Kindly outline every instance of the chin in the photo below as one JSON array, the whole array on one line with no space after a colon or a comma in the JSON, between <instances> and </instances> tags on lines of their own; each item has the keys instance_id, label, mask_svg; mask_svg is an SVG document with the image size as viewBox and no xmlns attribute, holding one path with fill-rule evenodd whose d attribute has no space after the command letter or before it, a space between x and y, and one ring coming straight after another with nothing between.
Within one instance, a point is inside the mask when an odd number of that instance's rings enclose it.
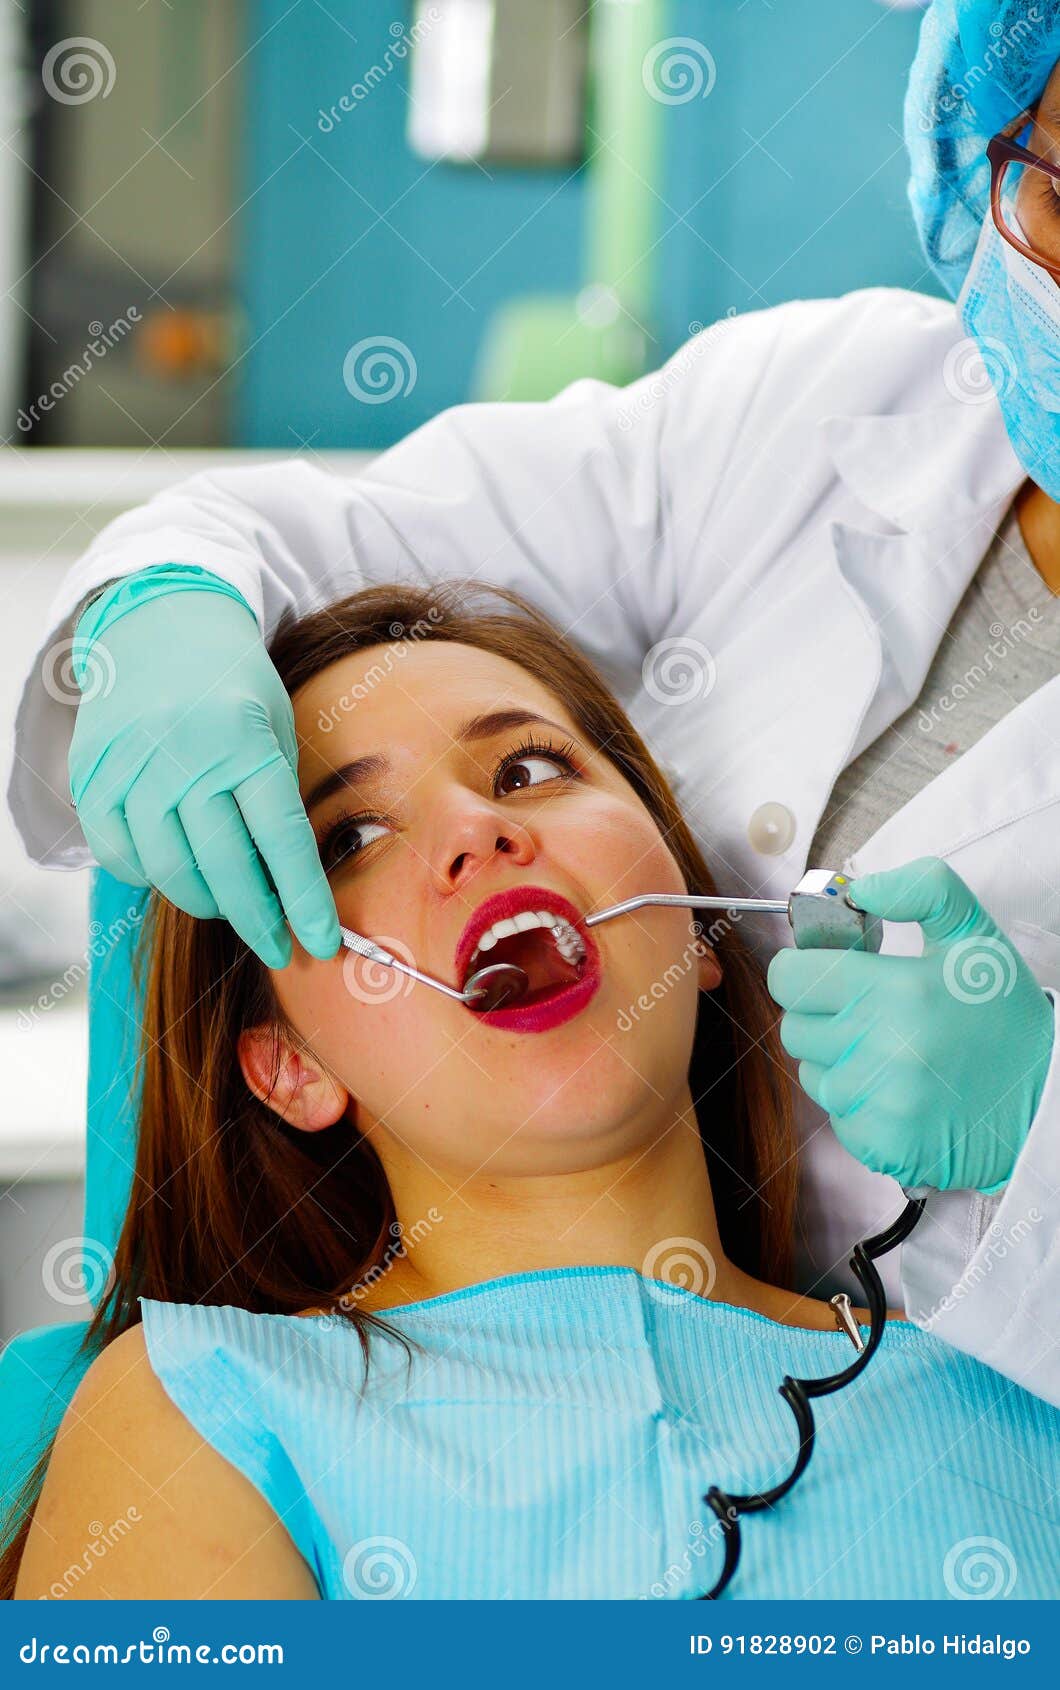
<instances>
[{"instance_id":1,"label":"chin","mask_svg":"<svg viewBox=\"0 0 1060 1690\"><path fill-rule=\"evenodd\" d=\"M614 1151L615 1141L626 1135L631 1144L645 1138L647 1121L657 1122L673 1089L674 1066L663 1077L658 1072L659 1052L638 1071L624 1050L621 1056L594 1038L572 1056L568 1050L559 1061L549 1061L546 1054L535 1060L532 1078L513 1082L513 1105L518 1099L519 1118L510 1118L510 1130L520 1139L528 1138L609 1141ZM681 1079L687 1084L687 1063Z\"/></svg>"}]
</instances>

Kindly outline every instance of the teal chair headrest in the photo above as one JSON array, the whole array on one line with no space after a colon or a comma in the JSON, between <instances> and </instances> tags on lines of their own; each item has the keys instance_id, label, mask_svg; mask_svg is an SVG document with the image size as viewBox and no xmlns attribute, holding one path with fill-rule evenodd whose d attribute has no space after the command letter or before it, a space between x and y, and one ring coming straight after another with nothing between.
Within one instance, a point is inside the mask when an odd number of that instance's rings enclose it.
<instances>
[{"instance_id":1,"label":"teal chair headrest","mask_svg":"<svg viewBox=\"0 0 1060 1690\"><path fill-rule=\"evenodd\" d=\"M89 1047L85 1192L85 1237L113 1253L129 1200L136 1147L136 1125L139 1097L136 1072L141 1021L141 998L134 975L134 958L148 904L148 891L121 884L102 869L93 870L90 900L89 960Z\"/></svg>"},{"instance_id":2,"label":"teal chair headrest","mask_svg":"<svg viewBox=\"0 0 1060 1690\"><path fill-rule=\"evenodd\" d=\"M93 1269L113 1255L130 1195L135 1154L138 1095L136 1088L140 1001L134 976L134 956L148 901L148 892L124 886L102 871L94 871L90 895L89 966L89 1063L85 1192L85 1283L94 1304L99 1304L109 1278ZM12 1339L0 1353L0 1539L4 1543L19 1521L14 1506L38 1456L44 1452L90 1360L84 1344L89 1324L85 1320L27 1331Z\"/></svg>"}]
</instances>

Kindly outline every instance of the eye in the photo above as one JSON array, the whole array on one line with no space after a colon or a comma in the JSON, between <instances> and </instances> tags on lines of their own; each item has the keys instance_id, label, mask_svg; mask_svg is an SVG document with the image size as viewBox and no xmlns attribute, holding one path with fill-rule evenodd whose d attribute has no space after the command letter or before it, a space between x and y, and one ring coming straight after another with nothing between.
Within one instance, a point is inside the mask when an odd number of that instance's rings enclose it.
<instances>
[{"instance_id":1,"label":"eye","mask_svg":"<svg viewBox=\"0 0 1060 1690\"><path fill-rule=\"evenodd\" d=\"M526 743L507 754L501 763L495 776L495 788L501 792L510 792L541 784L555 778L577 778L575 769L566 748L559 750L547 745Z\"/></svg>"},{"instance_id":2,"label":"eye","mask_svg":"<svg viewBox=\"0 0 1060 1690\"><path fill-rule=\"evenodd\" d=\"M387 831L385 824L371 816L354 817L349 815L339 815L328 828L320 841L319 850L322 865L326 874L331 873L362 853L367 846Z\"/></svg>"},{"instance_id":3,"label":"eye","mask_svg":"<svg viewBox=\"0 0 1060 1690\"><path fill-rule=\"evenodd\" d=\"M557 779L581 780L570 753L575 749L570 739L560 747L542 744L537 740L525 740L500 760L494 770L494 790L503 797ZM353 815L352 811L342 810L326 827L320 837L320 859L326 874L335 874L335 870L358 857L390 829L384 816ZM529 779L521 779L505 791L504 780L516 771L529 772ZM542 768L545 772L534 778L533 770ZM364 838L373 828L375 838Z\"/></svg>"}]
</instances>

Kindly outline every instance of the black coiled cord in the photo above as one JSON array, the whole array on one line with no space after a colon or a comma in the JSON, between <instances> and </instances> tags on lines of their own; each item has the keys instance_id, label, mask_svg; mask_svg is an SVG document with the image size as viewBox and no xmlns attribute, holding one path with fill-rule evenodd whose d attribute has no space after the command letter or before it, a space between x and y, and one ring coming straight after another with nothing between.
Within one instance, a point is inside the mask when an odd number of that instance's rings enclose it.
<instances>
[{"instance_id":1,"label":"black coiled cord","mask_svg":"<svg viewBox=\"0 0 1060 1690\"><path fill-rule=\"evenodd\" d=\"M884 1232L856 1244L849 1264L863 1289L870 1314L870 1337L849 1367L839 1373L819 1379L784 1378L779 1391L794 1413L799 1433L799 1450L793 1469L782 1482L766 1491L733 1496L713 1485L703 1498L721 1524L724 1544L724 1562L720 1576L712 1588L696 1599L716 1600L727 1587L737 1570L741 1549L739 1517L771 1507L789 1492L807 1467L815 1445L815 1423L810 1399L833 1393L852 1382L868 1364L880 1342L887 1315L886 1292L873 1262L903 1242L913 1230L923 1210L925 1197L910 1197L904 1210Z\"/></svg>"}]
</instances>

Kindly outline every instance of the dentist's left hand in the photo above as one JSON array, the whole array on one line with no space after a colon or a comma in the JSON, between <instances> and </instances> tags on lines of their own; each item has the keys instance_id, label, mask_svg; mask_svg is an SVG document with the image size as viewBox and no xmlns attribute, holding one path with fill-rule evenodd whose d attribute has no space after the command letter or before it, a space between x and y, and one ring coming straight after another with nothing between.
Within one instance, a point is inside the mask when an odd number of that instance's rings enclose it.
<instances>
[{"instance_id":1,"label":"dentist's left hand","mask_svg":"<svg viewBox=\"0 0 1060 1690\"><path fill-rule=\"evenodd\" d=\"M96 692L86 688L79 704L69 758L70 788L86 840L100 865L123 882L157 887L168 900L197 918L224 917L269 968L284 968L292 956L291 927L307 951L324 960L337 954L341 937L336 909L297 785L298 749L290 700L262 640L256 620L246 604L210 591L183 591L145 601L107 627L103 636L112 684Z\"/></svg>"},{"instance_id":2,"label":"dentist's left hand","mask_svg":"<svg viewBox=\"0 0 1060 1690\"><path fill-rule=\"evenodd\" d=\"M1054 1007L1021 956L959 876L942 859L925 857L891 871L861 876L848 888L854 904L885 919L920 922L926 939L921 957L843 951L785 949L772 958L767 977L768 991L787 1012L780 1021L780 1040L799 1065L799 1084L828 1114L845 1148L871 1169L891 1175L904 1186L975 1189L991 1195L1007 1183L1036 1113L1051 1057L1054 1035Z\"/></svg>"}]
</instances>

